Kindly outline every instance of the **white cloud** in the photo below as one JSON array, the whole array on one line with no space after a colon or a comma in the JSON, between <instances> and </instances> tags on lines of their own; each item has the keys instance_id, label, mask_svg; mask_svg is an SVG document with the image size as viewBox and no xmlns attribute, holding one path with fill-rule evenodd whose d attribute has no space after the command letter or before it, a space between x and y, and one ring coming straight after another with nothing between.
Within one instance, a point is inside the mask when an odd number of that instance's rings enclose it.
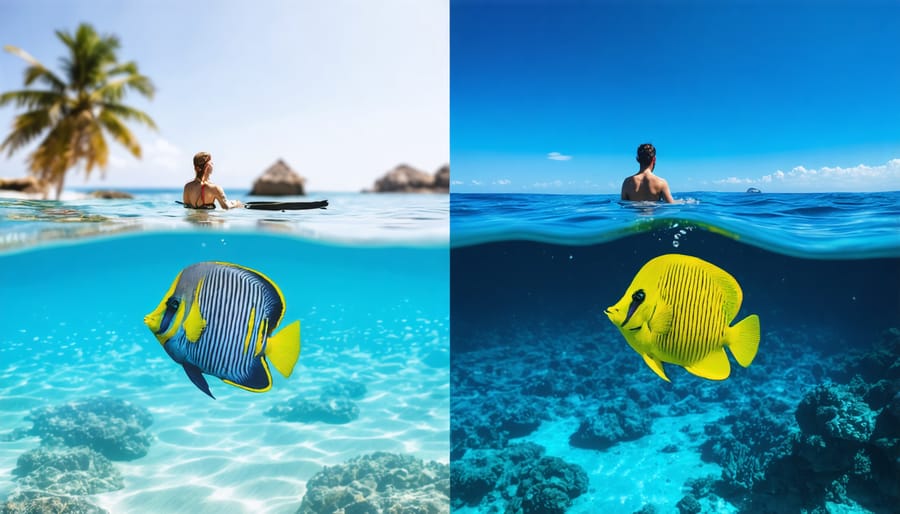
<instances>
[{"instance_id":1,"label":"white cloud","mask_svg":"<svg viewBox=\"0 0 900 514\"><path fill-rule=\"evenodd\" d=\"M534 183L533 187L538 188L544 189L551 188L558 188L563 186L563 182L560 180L554 180L556 181L542 182Z\"/></svg>"},{"instance_id":2,"label":"white cloud","mask_svg":"<svg viewBox=\"0 0 900 514\"><path fill-rule=\"evenodd\" d=\"M452 180L451 183L451 185L462 185L465 183L462 181L456 180Z\"/></svg>"},{"instance_id":3,"label":"white cloud","mask_svg":"<svg viewBox=\"0 0 900 514\"><path fill-rule=\"evenodd\" d=\"M471 182L474 185L479 186L483 184L483 182L482 181L473 179Z\"/></svg>"},{"instance_id":4,"label":"white cloud","mask_svg":"<svg viewBox=\"0 0 900 514\"><path fill-rule=\"evenodd\" d=\"M493 181L494 186L495 185L507 185L511 184L511 180L507 179L500 179Z\"/></svg>"},{"instance_id":5,"label":"white cloud","mask_svg":"<svg viewBox=\"0 0 900 514\"><path fill-rule=\"evenodd\" d=\"M572 159L572 156L562 154L558 152L551 152L547 154L547 158L551 160L560 161L568 161Z\"/></svg>"},{"instance_id":6,"label":"white cloud","mask_svg":"<svg viewBox=\"0 0 900 514\"><path fill-rule=\"evenodd\" d=\"M873 166L862 164L851 167L822 167L818 169L812 169L801 166L797 166L787 172L780 170L755 178L730 177L713 181L717 185L765 185L776 190L791 191L855 191L900 190L900 159L895 158L882 165Z\"/></svg>"}]
</instances>

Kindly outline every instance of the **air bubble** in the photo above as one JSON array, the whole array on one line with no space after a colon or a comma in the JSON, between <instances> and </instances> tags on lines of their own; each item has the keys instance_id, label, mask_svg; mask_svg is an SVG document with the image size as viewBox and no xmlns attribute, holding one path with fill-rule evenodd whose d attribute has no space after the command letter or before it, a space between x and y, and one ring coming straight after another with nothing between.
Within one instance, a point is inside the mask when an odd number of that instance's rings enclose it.
<instances>
[{"instance_id":1,"label":"air bubble","mask_svg":"<svg viewBox=\"0 0 900 514\"><path fill-rule=\"evenodd\" d=\"M672 242L673 247L674 247L678 248L680 243L676 240Z\"/></svg>"}]
</instances>

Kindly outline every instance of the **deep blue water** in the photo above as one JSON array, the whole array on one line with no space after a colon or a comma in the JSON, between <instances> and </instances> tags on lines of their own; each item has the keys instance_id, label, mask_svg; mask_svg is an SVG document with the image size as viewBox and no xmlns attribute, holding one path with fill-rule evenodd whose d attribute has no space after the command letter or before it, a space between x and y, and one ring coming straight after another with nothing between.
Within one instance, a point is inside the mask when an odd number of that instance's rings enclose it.
<instances>
[{"instance_id":1,"label":"deep blue water","mask_svg":"<svg viewBox=\"0 0 900 514\"><path fill-rule=\"evenodd\" d=\"M695 500L703 512L812 512L815 508L853 512L890 512L900 494L890 483L898 474L897 462L875 442L879 433L897 432L900 411L900 192L863 194L687 194L688 203L678 205L626 204L611 196L451 194L451 462L455 465L453 507L461 513L504 511L538 512L536 497L570 513L619 512L628 514L653 507L659 512L695 512L688 505ZM757 359L746 370L732 361L731 377L722 382L704 381L671 364L665 366L672 383L663 382L641 360L602 312L618 300L642 265L654 257L669 253L693 255L727 270L743 288L743 302L735 322L752 313L760 317L761 341ZM862 412L878 421L875 435L865 431L865 440L829 439L829 427L858 422ZM534 447L549 459L536 466L521 464L523 452L537 459ZM581 466L588 483L579 490L577 476L571 465ZM865 473L854 471L854 458L873 463ZM821 427L806 414L817 407L821 421ZM479 486L479 477L488 476L495 486Z\"/></svg>"},{"instance_id":2,"label":"deep blue water","mask_svg":"<svg viewBox=\"0 0 900 514\"><path fill-rule=\"evenodd\" d=\"M900 257L900 192L809 194L777 194L711 193L684 193L683 203L673 204L620 202L617 195L531 195L451 194L451 226L453 247L502 240L529 240L570 245L580 245L607 242L627 235L676 224L711 230L748 244L793 256L816 258ZM674 233L671 242L674 249L679 244Z\"/></svg>"}]
</instances>

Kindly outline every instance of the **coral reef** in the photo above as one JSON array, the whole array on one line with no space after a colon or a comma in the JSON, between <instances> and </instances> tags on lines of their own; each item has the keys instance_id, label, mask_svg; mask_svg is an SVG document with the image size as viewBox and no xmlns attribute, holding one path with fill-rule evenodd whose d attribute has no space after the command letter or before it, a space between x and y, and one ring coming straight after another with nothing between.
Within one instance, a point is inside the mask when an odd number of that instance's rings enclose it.
<instances>
[{"instance_id":1,"label":"coral reef","mask_svg":"<svg viewBox=\"0 0 900 514\"><path fill-rule=\"evenodd\" d=\"M450 478L453 495L452 504L455 508L499 501L506 503L506 511L513 514L563 513L573 500L587 491L588 479L586 472L579 466L565 462L561 458L545 456L545 448L533 443L513 444L501 450L488 449L472 450L461 459L452 461Z\"/></svg>"},{"instance_id":2,"label":"coral reef","mask_svg":"<svg viewBox=\"0 0 900 514\"><path fill-rule=\"evenodd\" d=\"M449 514L450 474L448 465L434 462L426 463L413 457L381 452L358 457L338 466L326 467L307 482L307 490L297 514L331 514L335 512L370 514L394 513L399 514Z\"/></svg>"},{"instance_id":3,"label":"coral reef","mask_svg":"<svg viewBox=\"0 0 900 514\"><path fill-rule=\"evenodd\" d=\"M298 396L293 398L284 404L273 407L266 411L266 415L285 421L294 422L311 423L320 422L332 424L346 424L358 418L359 414L359 408L351 399L342 397L330 398L323 398L311 400Z\"/></svg>"},{"instance_id":4,"label":"coral reef","mask_svg":"<svg viewBox=\"0 0 900 514\"><path fill-rule=\"evenodd\" d=\"M4 502L0 502L0 514L109 514L106 510L100 508L81 498L69 496L55 495L32 491L24 491L13 494Z\"/></svg>"},{"instance_id":5,"label":"coral reef","mask_svg":"<svg viewBox=\"0 0 900 514\"><path fill-rule=\"evenodd\" d=\"M366 388L364 384L357 382L346 380L323 385L319 399L308 399L302 396L297 396L280 405L270 408L265 414L283 421L307 423L321 422L331 424L346 424L358 418L359 414L359 408L353 400L362 398L366 392Z\"/></svg>"},{"instance_id":6,"label":"coral reef","mask_svg":"<svg viewBox=\"0 0 900 514\"><path fill-rule=\"evenodd\" d=\"M628 398L621 398L611 402L602 404L594 415L582 420L579 429L570 436L570 444L575 447L590 449L603 450L619 442L637 439L650 433L652 421L645 410L640 409L634 401Z\"/></svg>"},{"instance_id":7,"label":"coral reef","mask_svg":"<svg viewBox=\"0 0 900 514\"><path fill-rule=\"evenodd\" d=\"M33 449L20 456L13 473L18 479L20 485L30 490L38 490L54 494L87 495L118 490L124 487L123 479L111 462L102 455L86 447L50 450L43 448Z\"/></svg>"},{"instance_id":8,"label":"coral reef","mask_svg":"<svg viewBox=\"0 0 900 514\"><path fill-rule=\"evenodd\" d=\"M119 490L124 487L124 480L111 460L134 460L147 454L152 438L146 430L153 422L151 414L145 409L123 400L104 397L91 397L59 405L33 409L25 418L33 423L29 429L16 430L9 440L19 439L28 435L41 437L41 446L26 452L18 458L16 468L12 471L20 488L0 504L0 514L106 514L106 511L85 500L82 496Z\"/></svg>"},{"instance_id":9,"label":"coral reef","mask_svg":"<svg viewBox=\"0 0 900 514\"><path fill-rule=\"evenodd\" d=\"M794 409L784 409L777 399L769 398L707 427L708 440L703 444L703 458L723 465L723 471L719 491L735 503L752 512L819 511L834 509L834 505L859 506L874 512L888 512L900 502L900 486L895 478L900 475L900 366L896 357L900 352L900 332L892 329L884 332L882 340L869 351L853 351L835 355L826 365L833 370L832 376L847 378L847 383L826 382L807 387Z\"/></svg>"},{"instance_id":10,"label":"coral reef","mask_svg":"<svg viewBox=\"0 0 900 514\"><path fill-rule=\"evenodd\" d=\"M86 446L100 453L111 460L132 460L145 456L153 439L145 429L152 424L152 416L148 411L127 401L104 397L93 397L56 406L38 408L31 411L27 418L34 423L29 433L40 437L45 446Z\"/></svg>"}]
</instances>

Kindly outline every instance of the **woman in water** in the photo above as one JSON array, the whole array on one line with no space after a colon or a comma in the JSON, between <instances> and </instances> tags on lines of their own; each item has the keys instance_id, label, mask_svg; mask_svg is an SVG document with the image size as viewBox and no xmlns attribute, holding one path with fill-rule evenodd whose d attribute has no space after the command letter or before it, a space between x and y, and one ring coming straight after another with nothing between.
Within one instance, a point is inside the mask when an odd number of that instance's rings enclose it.
<instances>
[{"instance_id":1,"label":"woman in water","mask_svg":"<svg viewBox=\"0 0 900 514\"><path fill-rule=\"evenodd\" d=\"M184 185L183 200L185 207L199 209L215 209L216 200L223 209L239 208L244 206L239 200L227 200L224 190L219 186L208 181L213 169L212 156L207 152L198 152L193 159L195 179Z\"/></svg>"}]
</instances>

